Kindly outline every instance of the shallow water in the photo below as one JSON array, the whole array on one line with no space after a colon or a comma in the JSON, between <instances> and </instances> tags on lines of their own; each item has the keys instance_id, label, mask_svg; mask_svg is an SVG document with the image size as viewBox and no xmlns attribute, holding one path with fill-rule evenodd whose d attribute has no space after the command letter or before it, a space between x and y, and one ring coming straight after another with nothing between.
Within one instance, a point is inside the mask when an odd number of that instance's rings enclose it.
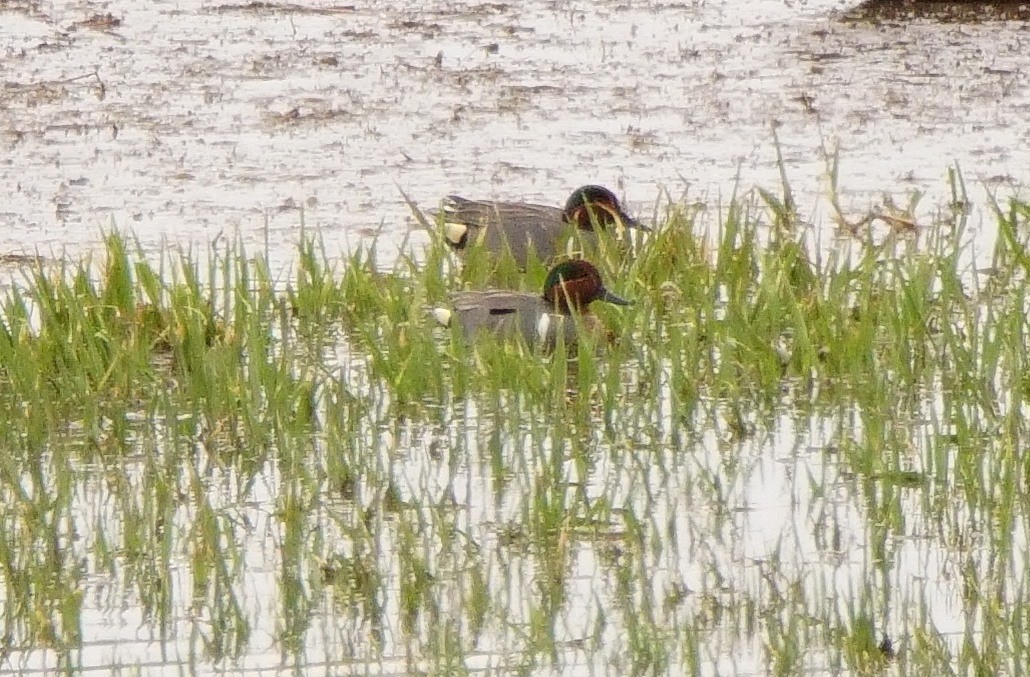
<instances>
[{"instance_id":1,"label":"shallow water","mask_svg":"<svg viewBox=\"0 0 1030 677\"><path fill-rule=\"evenodd\" d=\"M140 426L137 458L77 470L67 552L81 574L83 646L69 660L86 674L452 674L449 658L472 674L622 675L644 669L653 651L655 674L687 675L696 660L698 674L771 675L777 649L768 644L780 622L810 651L796 663L808 674L835 674L839 659L821 650L862 608L876 624L875 632L911 647L925 634L938 638L953 655L982 628L963 578L973 571L998 570L988 559L1011 556L1011 581L1025 580L1024 520L1015 518L1011 554L986 537L984 543L966 542L985 518L968 505L959 487L897 482L848 472L848 444L867 444L862 412L848 405L802 414L781 410L740 440L731 433L734 405L701 405L693 415L678 411L666 384L655 384L653 404L628 408L614 431L604 433L600 412L586 429L528 415L514 425L518 401L498 402L504 413L469 400L404 420L369 415L348 421L354 436L333 437L331 419L345 412L323 411L325 431L313 440L285 438L277 458L244 475L224 466L206 433L191 440L157 424ZM167 566L143 566L119 547L125 531L162 506L145 478L170 465L173 491L199 496L161 519L157 535L167 543ZM924 477L943 443L934 425L898 417L911 448L905 465ZM58 672L58 652L16 645L8 648L3 667L28 675ZM349 391L369 403L384 404L380 390L342 350L337 365ZM206 547L202 524L217 524L226 572L197 570L192 555ZM348 495L338 468L351 468L359 485ZM147 606L140 592L167 594L167 605ZM940 403L926 402L926 420L942 417ZM98 544L114 546L108 571ZM416 577L425 575L426 597L417 595ZM374 580L371 592L359 585L360 573ZM685 656L693 641L695 661Z\"/></svg>"},{"instance_id":2,"label":"shallow water","mask_svg":"<svg viewBox=\"0 0 1030 677\"><path fill-rule=\"evenodd\" d=\"M381 226L388 243L402 243L413 224L397 187L428 208L447 192L561 203L572 187L592 181L612 185L645 217L662 194L725 199L737 185L777 188L779 179L771 128L776 123L788 174L803 214L828 228L824 149L840 145L842 206L859 216L885 192L901 205L910 191L930 192L922 207L931 212L947 197L946 170L958 162L976 199L1024 181L1028 158L1028 35L1021 23L936 24L927 20L876 26L840 20L845 3L830 1L588 3L454 3L416 11L404 3L218 3L184 1L151 3L5 3L0 9L3 102L0 106L0 135L7 149L0 170L3 227L0 249L9 254L89 249L105 226L131 227L151 250L171 242L202 243L238 229L253 249L267 246L275 260L288 261L300 220L323 233L332 252L346 248Z\"/></svg>"},{"instance_id":3,"label":"shallow water","mask_svg":"<svg viewBox=\"0 0 1030 677\"><path fill-rule=\"evenodd\" d=\"M11 2L0 5L0 102L2 254L90 251L110 224L132 229L152 252L170 243L201 244L234 232L278 262L292 262L300 223L319 230L332 253L381 228L389 245L419 237L397 187L426 207L448 192L559 203L573 186L593 181L613 186L646 218L664 189L674 198L726 199L738 185L774 187L780 182L771 128L775 127L801 211L829 234L824 149L840 144L842 204L857 216L887 195L904 205L911 191L923 191L922 216L949 199L946 170L958 162L981 210L985 193L1015 191L1028 177L1030 37L1022 23L874 25L842 21L843 2L713 2L461 4L414 12L407 3L232 4L115 1L104 4ZM475 671L621 675L635 613L651 594L655 625L699 641L703 673L765 674L768 647L748 631L747 600L782 599L784 624L793 616L792 589L831 605L864 601L886 616L885 632L902 637L911 628L888 623L914 602L956 652L966 630L961 569L988 553L966 551L960 542L970 516L955 506L948 524L932 523L925 493L898 488L910 524L904 538L886 528L875 550L866 530L888 499L859 493L832 457L844 443L862 436L859 415L845 410L801 419L783 412L759 439L731 442L726 420L686 440L665 417L642 424L639 439L587 440L597 465L586 472L523 453L527 447L546 449L556 435L545 427L495 439L489 413L470 409L437 423L369 424L365 434L379 470L425 518L416 553L438 577L442 613L467 608L471 571L482 571L495 598L480 634L470 641L467 625L452 629ZM244 565L236 590L252 633L239 661L208 654L212 619L194 615L188 559L175 557L168 584L175 592L168 637L161 637L118 572L89 571L79 665L106 674L111 666L140 666L149 674L323 671L327 674L407 674L416 665L396 593L383 601L379 628L365 615L315 604L296 659L279 645L288 616L279 511L286 487L278 468L268 466L251 485L204 470L215 510L235 526ZM607 501L645 525L599 524L602 537L573 534L565 604L554 625L555 664L526 666L537 599L524 593L543 565L535 552L512 558L503 526L532 521L529 503L549 477L561 490ZM328 492L326 482L305 523L326 533L304 553L314 560L344 557L355 504ZM78 548L93 543L97 524L118 531L121 519L95 468L83 468ZM393 586L402 579L397 526L384 519L372 529L385 554L377 564ZM0 668L44 672L58 669L57 654L38 647L16 647ZM913 425L912 467L918 472L936 432ZM426 645L451 640L422 618L414 634ZM647 535L643 562L624 559L635 528ZM837 590L886 587L882 598L837 597ZM195 514L171 515L175 532L187 535ZM818 653L804 659L813 674L833 669ZM453 523L482 551L448 540ZM324 470L329 452L315 444L311 465ZM667 673L677 675L687 659L672 655ZM1026 550L1017 533L1014 560Z\"/></svg>"}]
</instances>

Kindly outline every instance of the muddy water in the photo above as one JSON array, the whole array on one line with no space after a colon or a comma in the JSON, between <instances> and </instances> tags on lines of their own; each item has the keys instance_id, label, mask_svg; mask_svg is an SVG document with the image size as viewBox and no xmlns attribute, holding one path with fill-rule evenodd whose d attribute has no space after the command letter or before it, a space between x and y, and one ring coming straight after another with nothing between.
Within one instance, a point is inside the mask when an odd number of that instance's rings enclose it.
<instances>
[{"instance_id":1,"label":"muddy water","mask_svg":"<svg viewBox=\"0 0 1030 677\"><path fill-rule=\"evenodd\" d=\"M237 230L252 247L267 247L274 260L289 262L300 223L319 229L331 251L343 250L381 226L388 241L400 244L413 227L397 187L428 207L446 192L558 202L576 185L595 181L615 187L645 217L664 188L675 197L727 197L736 184L776 186L779 178L771 129L775 126L801 211L828 229L824 149L840 145L843 205L857 214L888 197L902 205L913 191L925 191L924 215L947 198L946 169L959 162L977 201L988 191L1009 192L1028 181L1030 33L1022 23L936 24L928 20L880 25L842 21L840 2L605 2L453 3L419 11L402 2L238 4L112 0L105 2L0 2L0 254L92 250L105 226L131 227L146 247L156 250L169 242L201 244ZM115 614L101 603L85 620L88 666L129 665L201 664L188 641L171 651L143 632L137 608ZM793 479L766 454L755 453L762 486L738 486L739 502L767 510ZM747 557L764 556L790 519L808 514L806 495L783 524L740 523ZM761 651L742 658L732 637L706 655L709 665L737 665L761 674ZM278 655L262 654L276 633L269 617L258 613L251 669L278 665ZM243 584L261 607L267 580L252 574ZM260 488L246 498L265 516L274 499ZM16 666L54 670L51 657L34 654ZM960 625L958 616L934 608L939 627L949 632ZM314 638L309 659L342 653ZM265 542L257 537L243 549L263 562ZM814 549L806 540L796 554L803 559ZM962 606L950 596L941 605Z\"/></svg>"},{"instance_id":2,"label":"muddy water","mask_svg":"<svg viewBox=\"0 0 1030 677\"><path fill-rule=\"evenodd\" d=\"M931 193L921 204L930 210L946 198L945 170L958 161L974 189L974 196L1027 181L1030 33L1022 23L936 24L929 20L883 25L842 21L845 4L837 1L489 3L455 2L417 9L403 2L291 3L148 2L0 2L0 195L0 250L6 254L89 249L105 226L131 227L150 249L170 241L202 243L238 229L247 241L286 262L300 222L320 229L334 252L378 228L398 244L413 226L397 186L427 207L449 192L560 203L572 186L595 181L617 188L646 216L664 188L674 196L728 196L739 173L742 185L775 187L779 181L771 130L775 123L801 210L816 223L826 223L824 148L839 144L844 208L862 211L888 194L902 204L911 190Z\"/></svg>"}]
</instances>

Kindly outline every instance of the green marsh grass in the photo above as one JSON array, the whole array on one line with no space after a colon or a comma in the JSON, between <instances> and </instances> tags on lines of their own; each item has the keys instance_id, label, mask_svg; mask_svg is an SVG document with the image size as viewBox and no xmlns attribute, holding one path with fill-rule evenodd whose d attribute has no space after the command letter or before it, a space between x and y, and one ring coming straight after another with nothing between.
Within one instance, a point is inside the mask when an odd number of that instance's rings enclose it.
<instances>
[{"instance_id":1,"label":"green marsh grass","mask_svg":"<svg viewBox=\"0 0 1030 677\"><path fill-rule=\"evenodd\" d=\"M537 259L524 271L474 250L460 266L439 241L383 271L373 245L336 260L313 238L302 238L291 273L282 277L236 242L150 260L126 237L111 233L93 260L31 266L0 302L0 576L2 657L14 666L39 660L72 671L91 666L84 650L122 631L114 608L195 669L272 655L285 672L309 665L378 666L437 674L540 673L586 666L628 674L1020 673L1028 661L1023 596L1027 584L1026 329L1029 207L1018 201L988 204L999 234L989 251L975 252L965 186L954 171L951 204L913 232L894 216L819 242L801 221L788 188L732 197L725 206L688 200L670 206L628 257L615 237L584 250L614 291L636 302L628 308L597 308L613 338L546 355L518 342L465 342L452 330L435 327L427 311L456 290L501 286L540 292L548 266ZM112 670L153 660L145 642L113 643Z\"/></svg>"}]
</instances>

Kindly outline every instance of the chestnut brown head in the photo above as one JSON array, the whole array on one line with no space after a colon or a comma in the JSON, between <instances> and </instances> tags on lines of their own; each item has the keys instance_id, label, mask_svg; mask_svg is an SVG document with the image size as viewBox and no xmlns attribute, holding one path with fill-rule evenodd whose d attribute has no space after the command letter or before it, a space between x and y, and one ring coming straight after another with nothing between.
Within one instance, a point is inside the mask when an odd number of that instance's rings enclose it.
<instances>
[{"instance_id":1,"label":"chestnut brown head","mask_svg":"<svg viewBox=\"0 0 1030 677\"><path fill-rule=\"evenodd\" d=\"M594 230L595 224L603 228L613 227L619 224L643 230L649 230L624 211L617 197L607 188L597 185L587 185L576 189L568 199L563 210L563 216L566 222L576 225L581 230Z\"/></svg>"},{"instance_id":2,"label":"chestnut brown head","mask_svg":"<svg viewBox=\"0 0 1030 677\"><path fill-rule=\"evenodd\" d=\"M585 260L567 260L551 269L545 281L543 298L560 313L569 314L572 308L582 312L592 301L601 300L618 305L630 305L630 302L615 295L606 289L596 268Z\"/></svg>"}]
</instances>

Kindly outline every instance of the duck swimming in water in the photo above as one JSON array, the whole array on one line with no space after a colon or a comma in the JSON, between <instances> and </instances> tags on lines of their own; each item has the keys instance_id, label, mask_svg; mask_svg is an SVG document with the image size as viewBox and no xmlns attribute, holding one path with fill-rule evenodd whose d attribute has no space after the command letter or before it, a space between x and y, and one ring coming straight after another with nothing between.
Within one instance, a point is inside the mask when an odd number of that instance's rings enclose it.
<instances>
[{"instance_id":1,"label":"duck swimming in water","mask_svg":"<svg viewBox=\"0 0 1030 677\"><path fill-rule=\"evenodd\" d=\"M617 305L629 306L631 302L615 295L606 288L597 269L586 260L567 260L553 267L548 273L542 295L504 290L465 291L453 294L453 308L436 308L432 314L441 325L448 326L457 323L466 339L470 340L482 332L510 338L521 335L529 345L542 345L547 348L553 348L560 338L568 345L576 345L580 330L595 332L604 330L597 318L589 312L589 305L595 301L603 301ZM571 316L576 313L580 322Z\"/></svg>"},{"instance_id":2,"label":"duck swimming in water","mask_svg":"<svg viewBox=\"0 0 1030 677\"><path fill-rule=\"evenodd\" d=\"M565 245L572 228L585 235L595 235L595 227L603 229L625 227L650 230L625 212L617 197L607 188L597 185L588 185L575 189L563 208L527 203L474 200L455 195L448 196L437 214L442 219L445 240L454 249L460 252L478 244L499 255L506 247L520 267L525 267L533 250L542 261L565 252Z\"/></svg>"}]
</instances>

